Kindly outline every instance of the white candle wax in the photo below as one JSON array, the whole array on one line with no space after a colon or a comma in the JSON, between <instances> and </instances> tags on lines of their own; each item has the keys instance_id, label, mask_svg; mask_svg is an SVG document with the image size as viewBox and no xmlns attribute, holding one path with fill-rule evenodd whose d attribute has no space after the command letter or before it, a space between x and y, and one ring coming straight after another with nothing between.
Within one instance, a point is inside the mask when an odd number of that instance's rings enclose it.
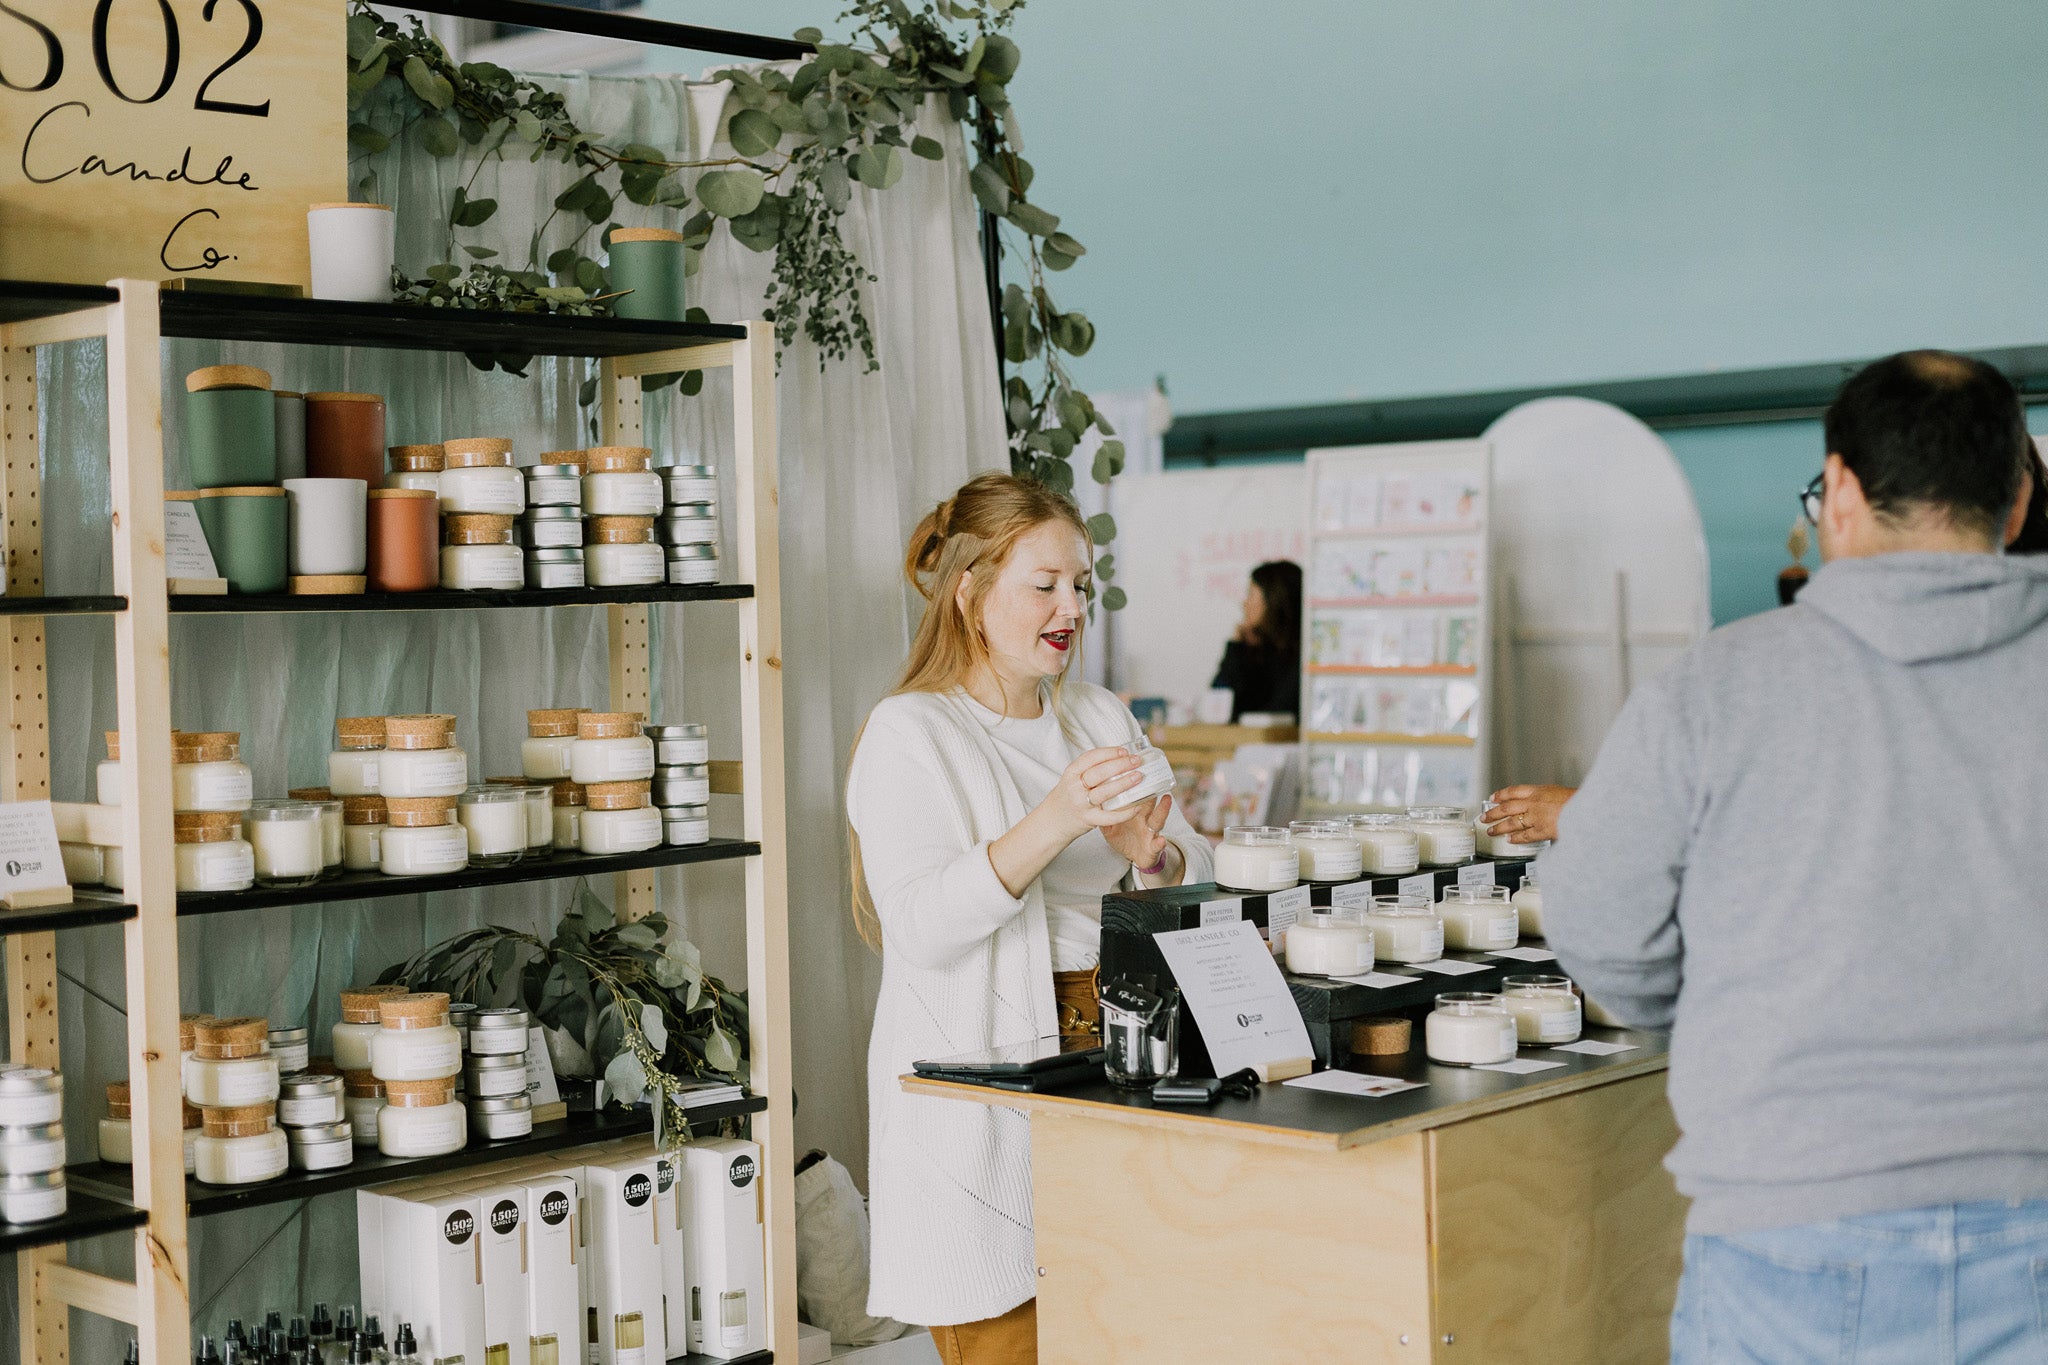
<instances>
[{"instance_id":1,"label":"white candle wax","mask_svg":"<svg viewBox=\"0 0 2048 1365\"><path fill-rule=\"evenodd\" d=\"M173 810L182 812L247 810L253 797L253 781L250 769L236 759L173 764Z\"/></svg>"},{"instance_id":2,"label":"white candle wax","mask_svg":"<svg viewBox=\"0 0 2048 1365\"><path fill-rule=\"evenodd\" d=\"M1340 821L1297 821L1290 827L1294 845L1298 853L1300 878L1313 881L1335 881L1356 879L1362 873L1362 850L1359 842Z\"/></svg>"},{"instance_id":3,"label":"white candle wax","mask_svg":"<svg viewBox=\"0 0 2048 1365\"><path fill-rule=\"evenodd\" d=\"M304 885L318 878L325 864L326 845L321 809L310 803L277 803L253 805L243 823L244 836L253 850L256 880L267 885Z\"/></svg>"},{"instance_id":4,"label":"white candle wax","mask_svg":"<svg viewBox=\"0 0 2048 1365\"><path fill-rule=\"evenodd\" d=\"M1517 990L1511 988L1503 994L1503 1004L1515 1021L1519 1041L1524 1044L1549 1045L1576 1041L1582 1033L1582 1010L1578 996L1567 988L1556 990Z\"/></svg>"},{"instance_id":5,"label":"white candle wax","mask_svg":"<svg viewBox=\"0 0 2048 1365\"><path fill-rule=\"evenodd\" d=\"M523 793L519 789L499 787L474 789L464 794L458 807L458 817L466 832L469 862L480 865L493 865L514 862L525 852L527 826Z\"/></svg>"},{"instance_id":6,"label":"white candle wax","mask_svg":"<svg viewBox=\"0 0 2048 1365\"><path fill-rule=\"evenodd\" d=\"M584 810L579 820L579 845L585 854L612 854L641 851L657 846L662 842L664 831L660 810L651 806L625 810Z\"/></svg>"},{"instance_id":7,"label":"white candle wax","mask_svg":"<svg viewBox=\"0 0 2048 1365\"><path fill-rule=\"evenodd\" d=\"M1460 1065L1488 1065L1513 1059L1518 1042L1515 1022L1495 996L1474 994L1479 998L1460 1001L1441 997L1425 1023L1425 1051L1431 1061Z\"/></svg>"},{"instance_id":8,"label":"white candle wax","mask_svg":"<svg viewBox=\"0 0 2048 1365\"><path fill-rule=\"evenodd\" d=\"M544 781L568 779L571 775L570 751L576 741L573 735L528 737L521 745L522 773L527 778Z\"/></svg>"},{"instance_id":9,"label":"white candle wax","mask_svg":"<svg viewBox=\"0 0 2048 1365\"><path fill-rule=\"evenodd\" d=\"M1436 913L1426 906L1391 909L1375 908L1366 918L1373 935L1375 956L1380 961L1410 963L1432 962L1441 957L1444 946L1444 924Z\"/></svg>"},{"instance_id":10,"label":"white candle wax","mask_svg":"<svg viewBox=\"0 0 2048 1365\"><path fill-rule=\"evenodd\" d=\"M1465 901L1447 900L1437 908L1443 924L1445 947L1464 951L1485 951L1516 946L1520 922L1515 908L1506 901Z\"/></svg>"},{"instance_id":11,"label":"white candle wax","mask_svg":"<svg viewBox=\"0 0 2048 1365\"><path fill-rule=\"evenodd\" d=\"M1361 921L1338 921L1327 915L1311 915L1298 921L1285 932L1285 953L1288 970L1299 975L1344 976L1361 974L1370 970L1375 962L1373 931Z\"/></svg>"},{"instance_id":12,"label":"white candle wax","mask_svg":"<svg viewBox=\"0 0 2048 1365\"><path fill-rule=\"evenodd\" d=\"M439 749L388 750L382 752L378 768L383 796L402 798L458 796L468 785L468 766L465 751L450 747Z\"/></svg>"},{"instance_id":13,"label":"white candle wax","mask_svg":"<svg viewBox=\"0 0 2048 1365\"><path fill-rule=\"evenodd\" d=\"M1532 882L1526 882L1514 894L1512 901L1518 913L1520 931L1522 935L1541 938L1544 934L1542 890Z\"/></svg>"},{"instance_id":14,"label":"white candle wax","mask_svg":"<svg viewBox=\"0 0 2048 1365\"><path fill-rule=\"evenodd\" d=\"M1230 889L1248 891L1273 891L1293 887L1300 879L1299 856L1287 831L1272 827L1234 827L1226 830L1223 843L1216 847L1214 856L1216 884Z\"/></svg>"},{"instance_id":15,"label":"white candle wax","mask_svg":"<svg viewBox=\"0 0 2048 1365\"><path fill-rule=\"evenodd\" d=\"M655 767L653 742L643 736L575 740L570 756L570 778L579 784L651 780Z\"/></svg>"},{"instance_id":16,"label":"white candle wax","mask_svg":"<svg viewBox=\"0 0 2048 1365\"><path fill-rule=\"evenodd\" d=\"M383 751L379 749L364 750L336 750L329 754L329 789L338 797L382 794L379 784L379 761Z\"/></svg>"}]
</instances>

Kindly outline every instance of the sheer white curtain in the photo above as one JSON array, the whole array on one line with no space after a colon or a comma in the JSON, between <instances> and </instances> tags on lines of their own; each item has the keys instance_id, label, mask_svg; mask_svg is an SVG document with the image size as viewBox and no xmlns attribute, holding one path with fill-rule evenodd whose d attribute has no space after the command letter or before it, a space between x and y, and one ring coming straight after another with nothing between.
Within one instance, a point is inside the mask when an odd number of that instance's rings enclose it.
<instances>
[{"instance_id":1,"label":"sheer white curtain","mask_svg":"<svg viewBox=\"0 0 2048 1365\"><path fill-rule=\"evenodd\" d=\"M946 144L944 162L910 159L903 181L885 193L857 189L843 228L875 280L863 287L881 367L820 359L807 341L785 355L778 388L796 1078L799 1143L829 1148L857 1172L865 1169L864 1051L879 966L850 929L842 792L846 758L865 713L890 685L906 650L915 599L901 585L900 554L917 517L969 476L1005 462L992 336L959 128L929 113L920 130ZM260 795L321 782L335 715L424 710L455 712L477 776L515 772L528 707L603 703L608 668L602 612L173 618L173 724L241 731ZM547 930L572 888L554 882L496 892L209 917L180 925L183 1008L308 1023L322 1052L339 990L470 924L497 921ZM166 486L185 487L176 406L187 370L223 359L264 365L278 388L385 393L392 444L483 434L512 436L522 464L541 451L590 443L575 400L582 362L536 359L526 379L477 372L456 356L179 342L164 352ZM198 1220L191 1240L195 1331L219 1332L228 1318L355 1299L354 1203L345 1196ZM104 353L96 341L42 352L48 591L110 591ZM495 220L465 237L517 263L573 173L558 164L441 162L409 151L404 138L376 194L398 208L400 263L415 273L444 256L442 222L455 184L502 204ZM125 1075L122 966L116 929L60 936L67 1109L77 1159L89 1157L105 1083ZM738 754L730 609L714 605L656 611L656 715L711 723L715 757ZM105 621L50 620L53 794L89 800L100 731L112 723L112 631ZM551 78L583 126L685 155L692 147L691 83L670 77ZM663 873L662 902L718 975L744 981L744 934L737 873L719 867ZM700 398L651 394L646 415L658 462L712 462L731 490L730 388L714 374ZM772 260L720 238L691 284L693 299L720 320L762 316ZM82 1314L75 1357L118 1358L117 1333ZM79 1251L80 1263L125 1271L126 1245L110 1238ZM0 1292L0 1335L15 1333L12 1276ZM635 225L675 220L620 201L618 220ZM714 832L738 833L737 805L719 797Z\"/></svg>"}]
</instances>

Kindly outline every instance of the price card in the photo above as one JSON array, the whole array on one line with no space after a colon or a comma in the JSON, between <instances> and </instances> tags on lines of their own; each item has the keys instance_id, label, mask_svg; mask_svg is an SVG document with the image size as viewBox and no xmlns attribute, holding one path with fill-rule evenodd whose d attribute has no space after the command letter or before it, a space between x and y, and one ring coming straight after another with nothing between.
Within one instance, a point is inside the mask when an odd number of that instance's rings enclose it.
<instances>
[{"instance_id":1,"label":"price card","mask_svg":"<svg viewBox=\"0 0 2048 1365\"><path fill-rule=\"evenodd\" d=\"M51 802L44 801L0 803L0 902L14 907L58 903L69 899L67 882Z\"/></svg>"},{"instance_id":2,"label":"price card","mask_svg":"<svg viewBox=\"0 0 2048 1365\"><path fill-rule=\"evenodd\" d=\"M1332 887L1331 904L1333 908L1370 908L1373 892L1373 883L1371 879L1367 879Z\"/></svg>"},{"instance_id":3,"label":"price card","mask_svg":"<svg viewBox=\"0 0 2048 1365\"><path fill-rule=\"evenodd\" d=\"M1498 1072L1509 1074L1530 1074L1552 1069L1559 1069L1565 1066L1563 1062L1537 1060L1533 1058L1518 1058L1506 1062L1474 1066L1470 1069Z\"/></svg>"},{"instance_id":4,"label":"price card","mask_svg":"<svg viewBox=\"0 0 2048 1365\"><path fill-rule=\"evenodd\" d=\"M1489 970L1485 964L1469 962L1453 959L1440 959L1432 962L1406 964L1423 970L1446 975L1461 975Z\"/></svg>"},{"instance_id":5,"label":"price card","mask_svg":"<svg viewBox=\"0 0 2048 1365\"><path fill-rule=\"evenodd\" d=\"M1419 978L1392 973L1371 972L1362 975L1333 978L1333 980L1374 989L1391 989L1403 986L1413 985Z\"/></svg>"},{"instance_id":6,"label":"price card","mask_svg":"<svg viewBox=\"0 0 2048 1365\"><path fill-rule=\"evenodd\" d=\"M1495 864L1489 861L1466 864L1460 867L1457 873L1457 886L1462 887L1490 887L1496 885Z\"/></svg>"},{"instance_id":7,"label":"price card","mask_svg":"<svg viewBox=\"0 0 2048 1365\"><path fill-rule=\"evenodd\" d=\"M1267 901L1268 922L1267 931L1269 939L1293 926L1302 915L1309 913L1311 901L1311 888L1304 883L1288 890L1271 893Z\"/></svg>"},{"instance_id":8,"label":"price card","mask_svg":"<svg viewBox=\"0 0 2048 1365\"><path fill-rule=\"evenodd\" d=\"M220 576L193 503L181 500L167 500L164 507L166 576L172 579L210 579Z\"/></svg>"},{"instance_id":9,"label":"price card","mask_svg":"<svg viewBox=\"0 0 2048 1365\"><path fill-rule=\"evenodd\" d=\"M561 1098L546 1041L544 1028L535 1024L529 1028L529 1047L526 1054L527 1091L532 1105L537 1106L559 1102Z\"/></svg>"},{"instance_id":10,"label":"price card","mask_svg":"<svg viewBox=\"0 0 2048 1365\"><path fill-rule=\"evenodd\" d=\"M1397 893L1403 896L1418 895L1426 900L1433 901L1435 894L1435 878L1433 873L1421 873L1400 879L1397 885Z\"/></svg>"},{"instance_id":11,"label":"price card","mask_svg":"<svg viewBox=\"0 0 2048 1365\"><path fill-rule=\"evenodd\" d=\"M1239 921L1243 918L1242 907L1242 898L1225 898L1201 903L1199 910L1199 922L1202 928Z\"/></svg>"},{"instance_id":12,"label":"price card","mask_svg":"<svg viewBox=\"0 0 2048 1365\"><path fill-rule=\"evenodd\" d=\"M1490 956L1530 962L1556 961L1556 954L1544 947L1529 945L1524 945L1509 949L1492 950Z\"/></svg>"},{"instance_id":13,"label":"price card","mask_svg":"<svg viewBox=\"0 0 2048 1365\"><path fill-rule=\"evenodd\" d=\"M1375 1098L1423 1087L1424 1083L1413 1082L1397 1078L1361 1074L1339 1070L1330 1070L1288 1080L1282 1084L1299 1088L1352 1096Z\"/></svg>"},{"instance_id":14,"label":"price card","mask_svg":"<svg viewBox=\"0 0 2048 1365\"><path fill-rule=\"evenodd\" d=\"M1590 1039L1584 1039L1573 1043L1555 1046L1551 1050L1595 1056L1604 1056L1637 1049L1637 1045L1616 1043Z\"/></svg>"}]
</instances>

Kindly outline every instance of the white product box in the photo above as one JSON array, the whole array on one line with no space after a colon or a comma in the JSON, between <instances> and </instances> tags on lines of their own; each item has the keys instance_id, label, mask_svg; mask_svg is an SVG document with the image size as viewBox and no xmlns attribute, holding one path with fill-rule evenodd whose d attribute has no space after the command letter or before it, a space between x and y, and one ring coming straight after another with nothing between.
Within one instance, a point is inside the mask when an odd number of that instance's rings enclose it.
<instances>
[{"instance_id":1,"label":"white product box","mask_svg":"<svg viewBox=\"0 0 2048 1365\"><path fill-rule=\"evenodd\" d=\"M448 1191L477 1198L480 1272L483 1289L483 1340L485 1365L532 1365L530 1351L530 1282L523 1191L511 1175L496 1169L443 1187Z\"/></svg>"},{"instance_id":2,"label":"white product box","mask_svg":"<svg viewBox=\"0 0 2048 1365\"><path fill-rule=\"evenodd\" d=\"M767 1335L759 1146L749 1141L722 1139L689 1144L680 1149L682 1180L679 1187L685 1228L685 1255L689 1277L689 1334L691 1351L724 1359L766 1349Z\"/></svg>"},{"instance_id":3,"label":"white product box","mask_svg":"<svg viewBox=\"0 0 2048 1365\"><path fill-rule=\"evenodd\" d=\"M579 1211L580 1195L578 1172L559 1171L550 1173L523 1173L513 1179L522 1203L528 1270L528 1334L533 1365L577 1365L586 1358L585 1301L579 1275L587 1258L581 1242L584 1221Z\"/></svg>"},{"instance_id":4,"label":"white product box","mask_svg":"<svg viewBox=\"0 0 2048 1365\"><path fill-rule=\"evenodd\" d=\"M474 1193L423 1190L407 1194L385 1194L381 1210L384 1284L389 1313L385 1321L387 1334L395 1332L398 1321L411 1323L422 1359L462 1355L466 1361L485 1361L485 1346L480 1201Z\"/></svg>"},{"instance_id":5,"label":"white product box","mask_svg":"<svg viewBox=\"0 0 2048 1365\"><path fill-rule=\"evenodd\" d=\"M661 1252L666 1355L670 1359L689 1353L687 1309L689 1285L682 1212L684 1202L680 1179L680 1160L671 1154L656 1154L656 1234Z\"/></svg>"},{"instance_id":6,"label":"white product box","mask_svg":"<svg viewBox=\"0 0 2048 1365\"><path fill-rule=\"evenodd\" d=\"M381 1324L390 1323L392 1306L388 1294L387 1254L384 1243L383 1195L378 1189L358 1189L357 1194L357 1226L362 1322L366 1323L369 1316L376 1315Z\"/></svg>"},{"instance_id":7,"label":"white product box","mask_svg":"<svg viewBox=\"0 0 2048 1365\"><path fill-rule=\"evenodd\" d=\"M583 1204L588 1226L589 1307L597 1323L596 1365L660 1365L654 1358L664 1344L661 1258L655 1234L655 1170L651 1154L619 1155L592 1153L583 1168ZM630 1340L635 1334L642 1340L637 1348Z\"/></svg>"}]
</instances>

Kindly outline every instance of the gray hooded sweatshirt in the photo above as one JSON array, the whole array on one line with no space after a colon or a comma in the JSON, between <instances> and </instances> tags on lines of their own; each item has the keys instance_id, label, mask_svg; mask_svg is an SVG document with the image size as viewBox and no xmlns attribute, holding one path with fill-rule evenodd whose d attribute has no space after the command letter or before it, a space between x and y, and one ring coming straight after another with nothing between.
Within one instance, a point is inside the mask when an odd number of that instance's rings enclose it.
<instances>
[{"instance_id":1,"label":"gray hooded sweatshirt","mask_svg":"<svg viewBox=\"0 0 2048 1365\"><path fill-rule=\"evenodd\" d=\"M2048 627L2048 563L1986 555L1905 553L1830 563L1792 605L1720 629L1629 699L1540 865L1550 944L1584 990L1633 1025L1673 1028L1668 1093L1683 1135L1666 1162L1692 1204L1690 1231L1728 1233L1951 1202L2048 1198Z\"/></svg>"}]
</instances>

